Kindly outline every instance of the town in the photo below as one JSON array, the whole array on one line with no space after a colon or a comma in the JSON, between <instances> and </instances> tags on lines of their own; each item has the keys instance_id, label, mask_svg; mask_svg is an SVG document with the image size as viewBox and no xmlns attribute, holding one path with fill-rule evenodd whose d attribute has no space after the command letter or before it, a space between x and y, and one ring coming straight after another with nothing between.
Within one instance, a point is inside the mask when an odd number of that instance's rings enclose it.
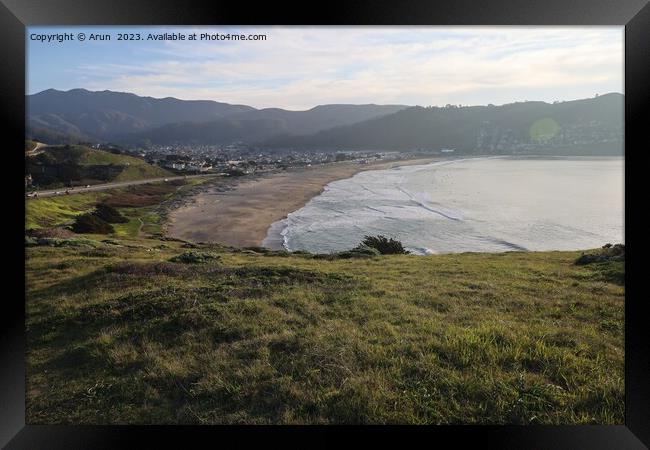
<instances>
[{"instance_id":1,"label":"town","mask_svg":"<svg viewBox=\"0 0 650 450\"><path fill-rule=\"evenodd\" d=\"M174 173L216 173L234 176L311 166L346 161L353 161L363 165L371 161L389 159L393 160L402 159L409 159L415 156L424 154L429 155L441 153L417 149L410 152L386 151L341 151L337 152L290 150L275 150L271 152L239 142L223 146L217 145L153 145L145 149L129 150L121 151L144 159L147 163L162 167ZM94 148L105 149L103 145L95 145Z\"/></svg>"}]
</instances>

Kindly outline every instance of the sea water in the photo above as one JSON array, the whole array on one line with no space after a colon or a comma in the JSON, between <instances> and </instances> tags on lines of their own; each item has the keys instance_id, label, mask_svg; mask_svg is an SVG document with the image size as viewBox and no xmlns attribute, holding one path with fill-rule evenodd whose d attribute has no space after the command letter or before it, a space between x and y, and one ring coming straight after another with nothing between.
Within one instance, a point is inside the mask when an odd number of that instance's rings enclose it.
<instances>
[{"instance_id":1,"label":"sea water","mask_svg":"<svg viewBox=\"0 0 650 450\"><path fill-rule=\"evenodd\" d=\"M350 249L359 244L365 235L383 235L400 240L407 249L417 254L471 252L574 250L599 247L607 243L623 243L624 236L624 159L620 157L493 157L454 160L416 166L404 166L386 170L372 170L361 172L351 178L330 183L321 194L270 228L265 244L270 247L283 247L291 251L304 250L316 253L326 253Z\"/></svg>"}]
</instances>

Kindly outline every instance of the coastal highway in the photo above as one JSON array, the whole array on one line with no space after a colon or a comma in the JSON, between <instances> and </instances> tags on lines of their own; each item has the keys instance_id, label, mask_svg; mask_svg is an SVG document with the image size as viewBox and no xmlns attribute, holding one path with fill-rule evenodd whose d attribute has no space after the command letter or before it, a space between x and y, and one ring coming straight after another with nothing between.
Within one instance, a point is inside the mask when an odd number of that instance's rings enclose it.
<instances>
[{"instance_id":1,"label":"coastal highway","mask_svg":"<svg viewBox=\"0 0 650 450\"><path fill-rule=\"evenodd\" d=\"M91 185L87 187L85 186L79 186L72 188L68 188L64 187L56 189L32 191L27 198L35 198L33 193L37 193L37 198L66 195L66 189L71 194L96 191L101 191L111 189L144 184L194 178L216 176L215 174L202 174L200 175L176 176L172 176L161 178L154 178L141 180L118 182Z\"/></svg>"}]
</instances>

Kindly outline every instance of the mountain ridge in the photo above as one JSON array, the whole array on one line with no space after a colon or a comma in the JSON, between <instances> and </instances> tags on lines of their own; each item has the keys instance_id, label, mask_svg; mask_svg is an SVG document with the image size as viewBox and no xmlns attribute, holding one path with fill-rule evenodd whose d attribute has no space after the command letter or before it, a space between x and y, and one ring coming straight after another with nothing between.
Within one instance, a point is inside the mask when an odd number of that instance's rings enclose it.
<instances>
[{"instance_id":1,"label":"mountain ridge","mask_svg":"<svg viewBox=\"0 0 650 450\"><path fill-rule=\"evenodd\" d=\"M138 139L143 132L169 126L178 128L179 124L218 122L223 129L231 127L225 135L241 137L236 134L237 129L250 130L252 126L245 121L257 120L266 133L253 133L256 139L267 138L274 134L310 134L329 127L355 123L405 108L407 105L377 105L373 104L359 105L318 105L308 110L294 111L277 108L257 109L246 105L232 104L208 100L183 100L172 97L159 98L139 96L129 92L101 91L91 91L81 88L64 91L48 89L26 97L28 137L55 143L68 143L63 140L98 142L114 140L128 142ZM237 122L224 121L227 117ZM278 127L276 132L271 127Z\"/></svg>"},{"instance_id":2,"label":"mountain ridge","mask_svg":"<svg viewBox=\"0 0 650 450\"><path fill-rule=\"evenodd\" d=\"M528 150L543 146L561 149L576 149L593 146L598 154L622 154L623 140L624 94L609 93L593 98L550 103L536 101L511 103L502 105L428 107L416 106L360 123L321 131L309 136L277 136L258 144L270 148L293 148L331 150L368 150L372 149L399 150L422 148L433 150L449 147L465 152L495 153L515 149ZM589 153L588 149L579 151Z\"/></svg>"}]
</instances>

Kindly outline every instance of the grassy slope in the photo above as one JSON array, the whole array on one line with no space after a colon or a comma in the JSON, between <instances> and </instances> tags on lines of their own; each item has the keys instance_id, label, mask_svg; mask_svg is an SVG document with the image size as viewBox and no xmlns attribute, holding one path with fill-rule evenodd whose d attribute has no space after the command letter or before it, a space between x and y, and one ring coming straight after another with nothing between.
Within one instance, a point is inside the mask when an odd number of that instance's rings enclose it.
<instances>
[{"instance_id":1,"label":"grassy slope","mask_svg":"<svg viewBox=\"0 0 650 450\"><path fill-rule=\"evenodd\" d=\"M92 210L96 204L108 195L102 192L90 192L64 196L40 198L27 200L25 205L26 213L26 229L36 229L46 227L52 227L64 225L72 223L76 216Z\"/></svg>"},{"instance_id":2,"label":"grassy slope","mask_svg":"<svg viewBox=\"0 0 650 450\"><path fill-rule=\"evenodd\" d=\"M203 183L210 182L212 177L185 179L182 186L175 182L167 183L155 183L125 188L121 188L100 192L76 193L71 195L31 199L26 201L26 229L37 229L70 225L78 215L92 211L97 203L104 201L112 202L130 220L128 224L114 224L117 236L126 236L137 237L141 223L144 231L153 234L160 232L161 220L155 211L156 207L161 201L169 199L178 193L182 193Z\"/></svg>"},{"instance_id":3,"label":"grassy slope","mask_svg":"<svg viewBox=\"0 0 650 450\"><path fill-rule=\"evenodd\" d=\"M28 334L27 423L623 423L623 318L624 288L619 282L624 263L574 266L578 252L475 254L431 256L386 256L365 260L317 260L302 256L272 256L214 248L221 260L199 265L166 262L183 251L178 242L134 239L120 241L122 246L99 244L97 248L31 247L27 249L27 322Z\"/></svg>"},{"instance_id":4,"label":"grassy slope","mask_svg":"<svg viewBox=\"0 0 650 450\"><path fill-rule=\"evenodd\" d=\"M35 149L37 145L37 142L35 141L25 139L25 152L30 151Z\"/></svg>"},{"instance_id":5,"label":"grassy slope","mask_svg":"<svg viewBox=\"0 0 650 450\"><path fill-rule=\"evenodd\" d=\"M148 164L142 159L126 155L112 153L82 146L55 146L49 147L44 151L51 157L53 163L62 163L73 164L81 166L100 166L107 165L123 166L122 171L116 176L108 181L128 181L169 176L171 173L160 167Z\"/></svg>"}]
</instances>

